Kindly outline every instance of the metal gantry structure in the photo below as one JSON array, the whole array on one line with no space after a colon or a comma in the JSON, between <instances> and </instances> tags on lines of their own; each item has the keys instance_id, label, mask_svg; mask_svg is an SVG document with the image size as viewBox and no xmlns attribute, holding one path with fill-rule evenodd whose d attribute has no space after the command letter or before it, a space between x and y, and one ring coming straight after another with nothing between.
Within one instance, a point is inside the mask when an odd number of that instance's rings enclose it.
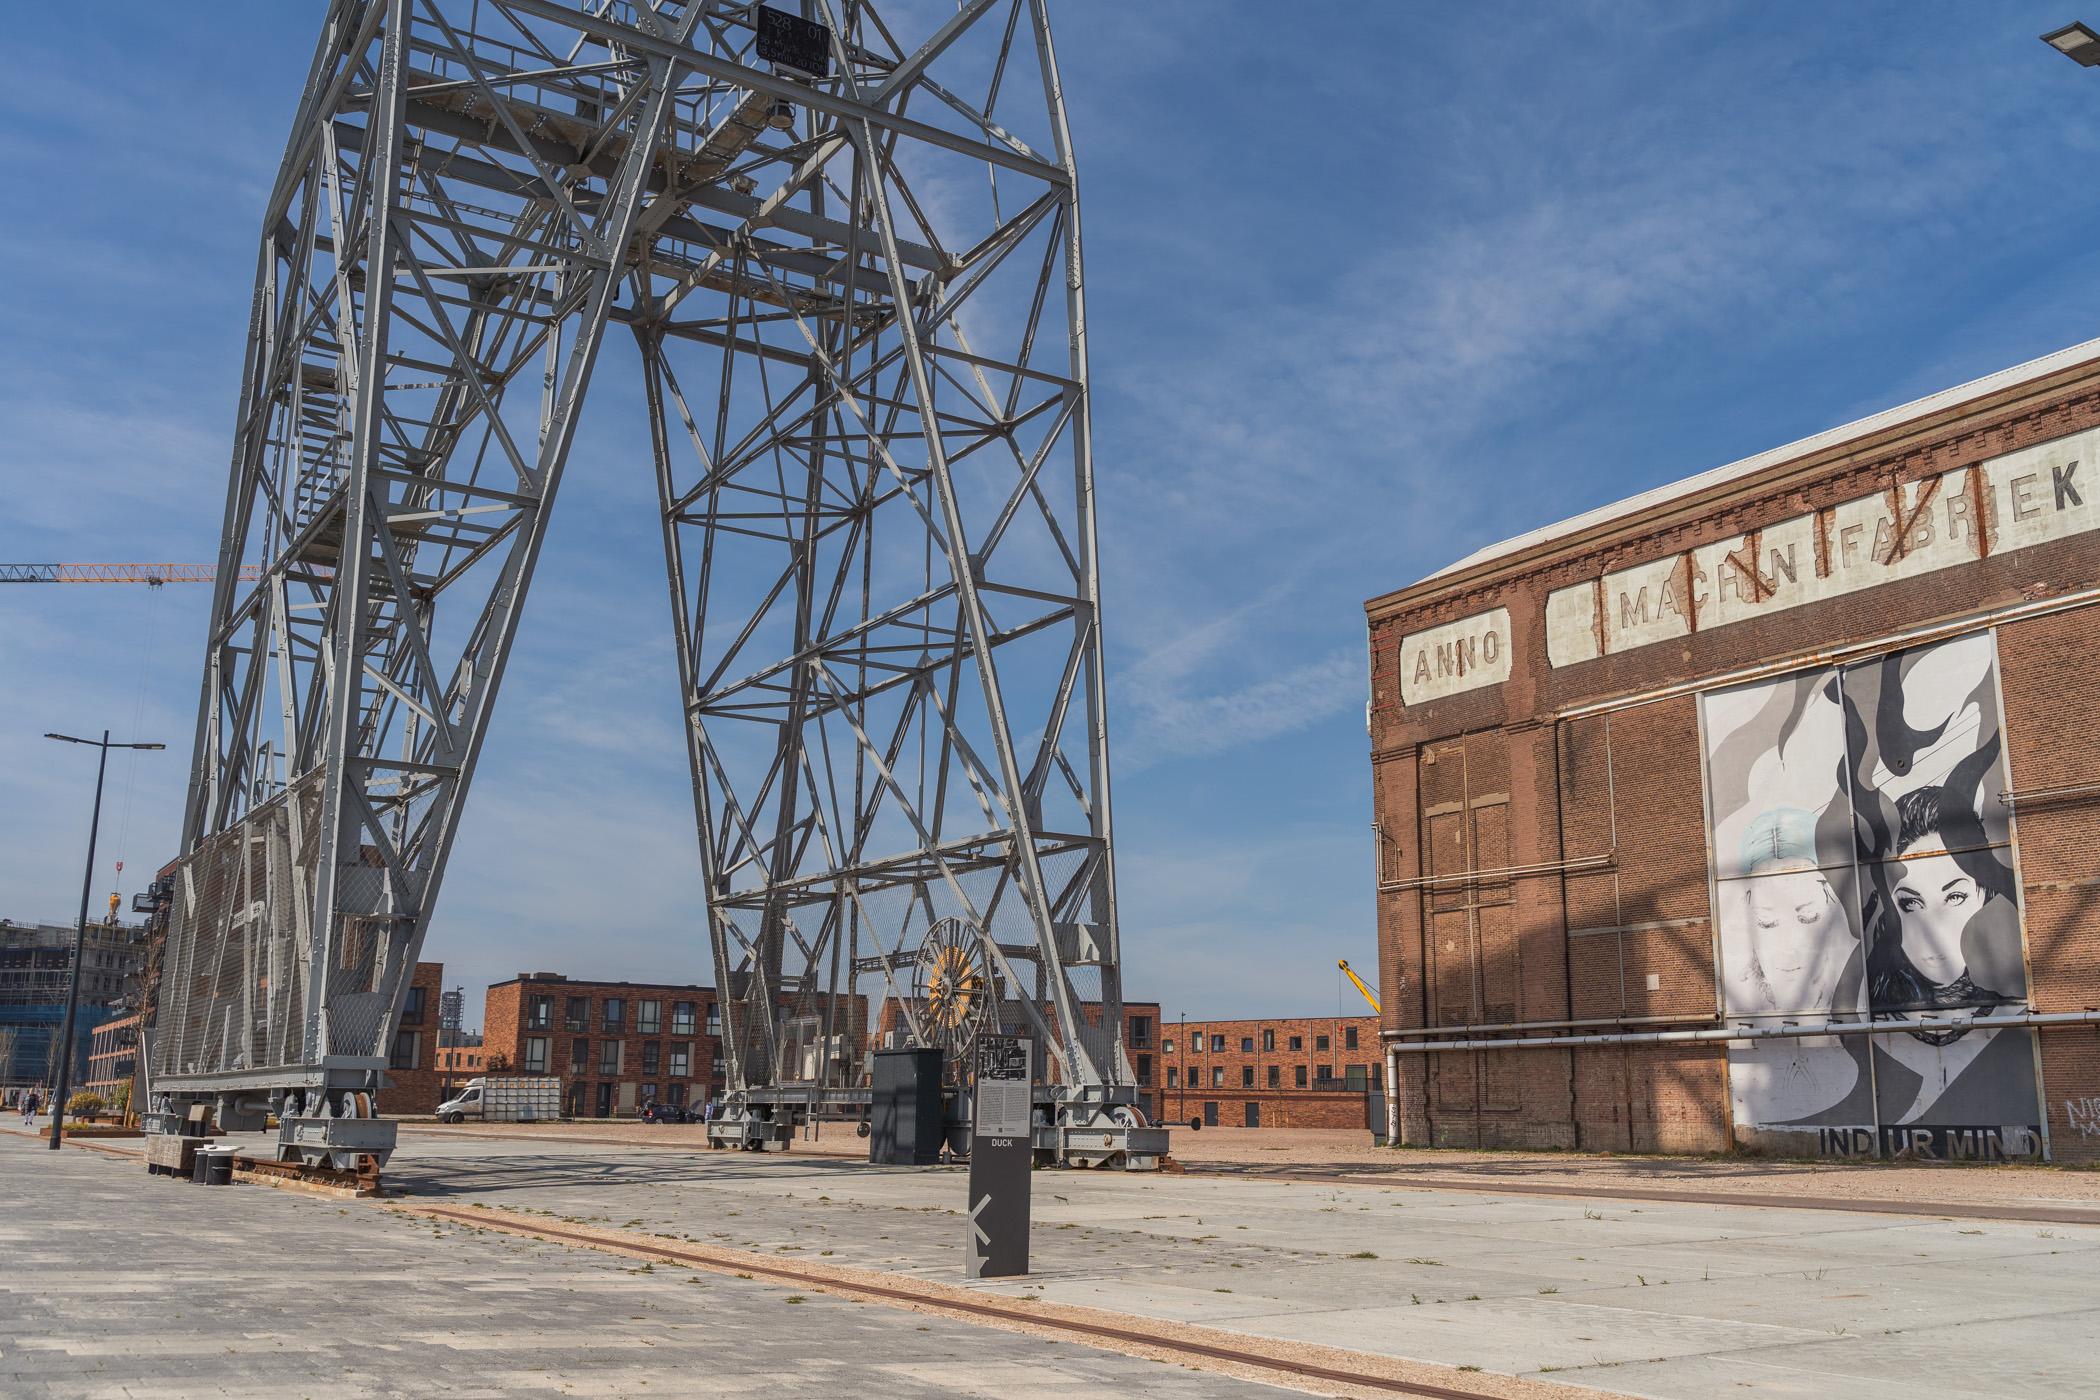
<instances>
[{"instance_id":1,"label":"metal gantry structure","mask_svg":"<svg viewBox=\"0 0 2100 1400\"><path fill-rule=\"evenodd\" d=\"M1165 1144L1141 1113L1122 1034L1078 188L1045 0L965 0L929 17L857 0L805 0L792 12L724 0L336 0L329 8L264 215L166 970L152 1052L156 1103L169 1115L208 1100L228 1127L279 1114L287 1157L384 1152L392 1127L370 1120L409 976L426 933L564 472L654 470L690 773L728 1087L716 1141L761 1147L866 1092L862 1050L877 1042L936 1043L911 987L930 934L943 950L966 928L989 980L970 1025L1025 1030L1047 1049L1038 1147L1064 1160L1149 1165ZM633 334L654 462L570 462L579 414L611 325Z\"/></svg>"}]
</instances>

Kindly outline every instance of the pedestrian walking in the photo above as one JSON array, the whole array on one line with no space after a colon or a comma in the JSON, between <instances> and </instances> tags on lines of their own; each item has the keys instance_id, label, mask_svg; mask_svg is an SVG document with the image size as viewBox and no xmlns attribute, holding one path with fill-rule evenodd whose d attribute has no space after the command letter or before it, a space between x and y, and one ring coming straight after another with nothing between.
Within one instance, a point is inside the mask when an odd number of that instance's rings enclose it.
<instances>
[{"instance_id":1,"label":"pedestrian walking","mask_svg":"<svg viewBox=\"0 0 2100 1400\"><path fill-rule=\"evenodd\" d=\"M36 1127L35 1121L40 1105L40 1099L36 1091L32 1090L27 1093L23 1101L23 1125L32 1130Z\"/></svg>"}]
</instances>

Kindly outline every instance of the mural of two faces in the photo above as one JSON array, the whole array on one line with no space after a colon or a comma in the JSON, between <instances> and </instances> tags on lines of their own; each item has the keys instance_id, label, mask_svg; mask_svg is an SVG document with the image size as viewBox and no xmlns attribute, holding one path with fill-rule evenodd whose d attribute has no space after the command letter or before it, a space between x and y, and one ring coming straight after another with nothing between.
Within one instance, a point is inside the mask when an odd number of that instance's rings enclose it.
<instances>
[{"instance_id":1,"label":"mural of two faces","mask_svg":"<svg viewBox=\"0 0 2100 1400\"><path fill-rule=\"evenodd\" d=\"M1733 1041L1727 1056L1737 1139L1746 1146L1817 1155L1982 1158L2039 1156L2041 1142L2033 1034L2024 1028L1962 1029L1948 1023L2026 1009L2027 989L1998 698L1995 637L1986 631L1845 666L1748 684L1702 696L1707 798L1723 1003L1729 1022L1752 1030L1872 1024L1876 1031Z\"/></svg>"}]
</instances>

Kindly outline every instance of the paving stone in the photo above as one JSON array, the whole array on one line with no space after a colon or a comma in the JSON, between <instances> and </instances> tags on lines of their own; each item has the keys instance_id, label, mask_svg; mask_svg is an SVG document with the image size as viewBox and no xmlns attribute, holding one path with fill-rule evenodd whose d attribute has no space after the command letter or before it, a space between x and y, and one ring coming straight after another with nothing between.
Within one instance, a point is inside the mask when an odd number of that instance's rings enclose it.
<instances>
[{"instance_id":1,"label":"paving stone","mask_svg":"<svg viewBox=\"0 0 2100 1400\"><path fill-rule=\"evenodd\" d=\"M709 1395L770 1400L816 1395L987 1396L1016 1400L1112 1393L1245 1400L1291 1393L1088 1348L696 1271L654 1268L592 1251L432 1224L363 1205L252 1186L209 1188L148 1176L135 1161L73 1150L52 1154L10 1133L0 1137L0 1395L17 1398L251 1396L282 1400L352 1396L540 1397Z\"/></svg>"}]
</instances>

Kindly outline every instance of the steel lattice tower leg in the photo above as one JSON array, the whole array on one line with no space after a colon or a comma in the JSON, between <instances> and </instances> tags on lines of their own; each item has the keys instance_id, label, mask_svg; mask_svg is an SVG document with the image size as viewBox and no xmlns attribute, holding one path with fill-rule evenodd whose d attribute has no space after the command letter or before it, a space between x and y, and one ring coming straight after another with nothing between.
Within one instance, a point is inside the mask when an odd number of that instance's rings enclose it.
<instances>
[{"instance_id":1,"label":"steel lattice tower leg","mask_svg":"<svg viewBox=\"0 0 2100 1400\"><path fill-rule=\"evenodd\" d=\"M554 0L335 0L265 216L159 1025L154 1088L170 1105L213 1098L229 1123L281 1110L290 1152L384 1150L369 1116L608 320L630 323L641 347L655 459L734 1122L782 1123L855 1083L871 1027L864 978L898 994L906 1034L923 1034L899 975L934 922L963 920L1006 991L990 1018L1033 1027L1072 1122L1122 1154L1138 1119L1121 1032L1076 175L1042 0L970 0L923 37L902 34L857 0L806 2L799 27L749 4Z\"/></svg>"}]
</instances>

